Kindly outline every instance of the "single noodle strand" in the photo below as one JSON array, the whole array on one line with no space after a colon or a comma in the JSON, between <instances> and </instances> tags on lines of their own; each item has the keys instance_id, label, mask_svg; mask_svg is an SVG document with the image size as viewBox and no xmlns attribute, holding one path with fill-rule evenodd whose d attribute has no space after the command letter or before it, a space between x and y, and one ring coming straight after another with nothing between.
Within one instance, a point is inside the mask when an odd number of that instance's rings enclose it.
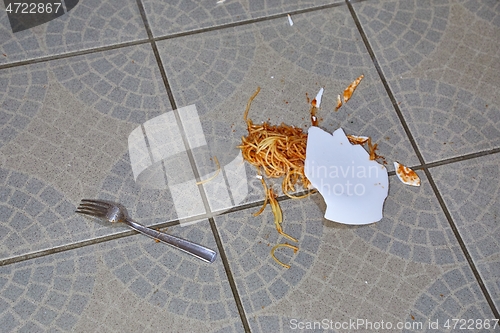
<instances>
[{"instance_id":1,"label":"single noodle strand","mask_svg":"<svg viewBox=\"0 0 500 333\"><path fill-rule=\"evenodd\" d=\"M274 246L271 250L271 255L274 260L279 264L288 269L291 267L291 266L282 262L275 257L275 250L278 248L283 247L287 247L293 249L295 254L298 250L298 247L291 245L287 243L281 243L283 244L278 244Z\"/></svg>"},{"instance_id":2,"label":"single noodle strand","mask_svg":"<svg viewBox=\"0 0 500 333\"><path fill-rule=\"evenodd\" d=\"M220 172L220 165L218 160L217 157L213 156L215 157L213 159L217 167L216 173L207 179L196 182L196 185L199 185L204 184L216 178Z\"/></svg>"}]
</instances>

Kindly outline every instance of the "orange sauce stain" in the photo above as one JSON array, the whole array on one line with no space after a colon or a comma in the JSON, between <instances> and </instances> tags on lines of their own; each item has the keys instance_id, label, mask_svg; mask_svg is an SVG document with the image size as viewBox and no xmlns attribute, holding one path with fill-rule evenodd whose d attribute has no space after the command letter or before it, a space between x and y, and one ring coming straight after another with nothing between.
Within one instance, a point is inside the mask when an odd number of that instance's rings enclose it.
<instances>
[{"instance_id":1,"label":"orange sauce stain","mask_svg":"<svg viewBox=\"0 0 500 333\"><path fill-rule=\"evenodd\" d=\"M347 135L347 137L350 143L353 144L357 145L361 145L367 142L368 140L368 138L367 137L363 137L351 135Z\"/></svg>"},{"instance_id":2,"label":"orange sauce stain","mask_svg":"<svg viewBox=\"0 0 500 333\"><path fill-rule=\"evenodd\" d=\"M396 172L401 181L407 185L420 186L420 179L416 172L409 168L403 165L396 162Z\"/></svg>"}]
</instances>

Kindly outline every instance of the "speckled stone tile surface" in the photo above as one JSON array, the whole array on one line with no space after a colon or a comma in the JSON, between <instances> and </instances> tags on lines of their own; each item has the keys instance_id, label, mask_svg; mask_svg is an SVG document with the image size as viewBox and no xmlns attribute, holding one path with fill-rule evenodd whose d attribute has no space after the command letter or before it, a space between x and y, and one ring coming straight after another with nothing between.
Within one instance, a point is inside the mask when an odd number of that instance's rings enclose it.
<instances>
[{"instance_id":1,"label":"speckled stone tile surface","mask_svg":"<svg viewBox=\"0 0 500 333\"><path fill-rule=\"evenodd\" d=\"M499 235L500 109L500 3L495 0L371 0L351 1L319 0L297 1L263 0L161 1L157 0L89 1L64 0L64 15L15 33L6 8L0 15L0 332L246 332L500 332L500 250ZM247 116L255 123L289 124L308 132L312 99L325 88L318 116L321 129L331 132L341 127L348 134L370 136L389 173L389 190L380 222L362 226L351 226L325 220L325 200L317 193L302 199L290 199L281 192L281 179L266 179L267 186L275 188L283 215L282 229L297 242L278 235L270 205L256 217L265 197L256 169L244 160L238 146L247 129L243 116L248 100L260 88ZM153 239L134 233L122 223L112 224L74 213L82 198L99 199L122 203L134 220L156 230L198 243L218 252L214 263L207 263ZM394 160L413 168L422 180L419 187L404 185L394 172ZM360 75L365 76L349 101L336 111L337 96ZM273 246L286 243L297 247L277 247L275 257L291 267L284 268L270 256Z\"/></svg>"},{"instance_id":2,"label":"speckled stone tile surface","mask_svg":"<svg viewBox=\"0 0 500 333\"><path fill-rule=\"evenodd\" d=\"M159 72L149 45L142 45L122 49L3 70L0 74L2 78L2 99L3 139L0 149L3 158L1 168L2 200L2 241L0 253L2 258L48 248L107 234L113 229L74 214L77 202L84 197L96 197L123 202L134 217L149 224L176 218L169 191L152 190L144 192L134 181L127 149L128 136L132 130L147 120L169 110L168 99L160 92L163 88ZM161 202L161 207L153 210Z\"/></svg>"},{"instance_id":3,"label":"speckled stone tile surface","mask_svg":"<svg viewBox=\"0 0 500 333\"><path fill-rule=\"evenodd\" d=\"M498 280L500 265L499 255L500 251L499 199L499 187L498 180L500 159L498 155L491 155L458 163L453 165L437 167L432 173L435 177L437 186L441 191L466 245L475 261L487 287L488 288L497 307L500 305L500 290Z\"/></svg>"},{"instance_id":4,"label":"speckled stone tile surface","mask_svg":"<svg viewBox=\"0 0 500 333\"><path fill-rule=\"evenodd\" d=\"M29 332L41 331L78 332L100 331L105 332L165 332L238 332L243 329L220 257L210 265L183 255L168 246L141 236L135 236L24 262L1 267L1 281L0 298L2 306L2 332L24 331ZM204 221L191 228L173 227L171 232L214 247L215 243L208 221Z\"/></svg>"},{"instance_id":5,"label":"speckled stone tile surface","mask_svg":"<svg viewBox=\"0 0 500 333\"><path fill-rule=\"evenodd\" d=\"M290 12L307 10L316 7L339 3L342 2L337 0L307 0L303 1L295 0L256 0L252 1L246 0L237 0L233 1L225 0L218 0L210 2L182 1L183 0L170 1L166 4L158 0L144 0L144 7L152 32L155 37L195 30L211 28L222 25L232 24L243 21L274 16Z\"/></svg>"},{"instance_id":6,"label":"speckled stone tile surface","mask_svg":"<svg viewBox=\"0 0 500 333\"><path fill-rule=\"evenodd\" d=\"M365 1L354 5L360 21L384 74L394 93L397 101L425 160L429 162L500 147L500 101L498 93L500 78L496 73L500 65L500 7L496 1L423 1L405 0L401 1Z\"/></svg>"},{"instance_id":7,"label":"speckled stone tile surface","mask_svg":"<svg viewBox=\"0 0 500 333\"><path fill-rule=\"evenodd\" d=\"M58 18L33 28L13 33L6 10L2 10L0 14L0 64L15 62L37 58L62 54L69 52L79 51L121 43L136 41L147 38L147 34L137 4L134 0L107 0L103 1L92 0L88 1L78 1L77 5ZM75 2L66 0L66 7ZM52 3L61 3L61 1L55 1Z\"/></svg>"},{"instance_id":8,"label":"speckled stone tile surface","mask_svg":"<svg viewBox=\"0 0 500 333\"><path fill-rule=\"evenodd\" d=\"M241 211L216 218L217 223L252 332L292 332L300 325L325 320L343 322L353 318L362 318L370 322L376 322L378 318L384 318L388 322L424 322L429 318L437 318L441 321L456 316L492 317L491 312L457 244L449 225L424 177L422 187L418 189L410 189L391 176L390 198L386 204L384 218L375 225L364 227L352 227L332 223L328 226L324 225L321 210L324 205L318 196L299 201L289 200L282 202L284 218L283 229L299 241L295 244L299 249L296 253L286 248L276 250L275 256L292 267L286 270L275 263L269 254L271 248L278 243L291 242L275 233L272 212L256 218L252 216L252 211ZM358 329L369 331L363 323Z\"/></svg>"}]
</instances>

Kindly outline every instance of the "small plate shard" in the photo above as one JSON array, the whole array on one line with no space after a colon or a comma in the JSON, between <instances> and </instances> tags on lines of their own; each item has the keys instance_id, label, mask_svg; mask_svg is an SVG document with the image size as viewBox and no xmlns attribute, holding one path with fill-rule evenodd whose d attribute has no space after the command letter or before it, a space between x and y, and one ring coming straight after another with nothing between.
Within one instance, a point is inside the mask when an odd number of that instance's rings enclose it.
<instances>
[{"instance_id":1,"label":"small plate shard","mask_svg":"<svg viewBox=\"0 0 500 333\"><path fill-rule=\"evenodd\" d=\"M394 165L395 171L400 181L407 185L414 186L420 186L421 182L419 176L410 168L397 162L394 162Z\"/></svg>"},{"instance_id":2,"label":"small plate shard","mask_svg":"<svg viewBox=\"0 0 500 333\"><path fill-rule=\"evenodd\" d=\"M387 170L383 165L371 159L367 151L360 145L351 143L341 127L331 134L318 127L310 127L308 131L305 165L305 174L314 188L318 190L323 197L327 206L325 218L335 222L352 225L361 225L373 223L382 219L383 204L388 194L389 183Z\"/></svg>"},{"instance_id":3,"label":"small plate shard","mask_svg":"<svg viewBox=\"0 0 500 333\"><path fill-rule=\"evenodd\" d=\"M347 135L348 138L351 144L356 144L361 145L366 143L369 139L369 137L363 136L351 135Z\"/></svg>"},{"instance_id":4,"label":"small plate shard","mask_svg":"<svg viewBox=\"0 0 500 333\"><path fill-rule=\"evenodd\" d=\"M320 104L321 104L322 97L324 90L324 88L321 88L316 96L311 103L313 107L320 108Z\"/></svg>"}]
</instances>

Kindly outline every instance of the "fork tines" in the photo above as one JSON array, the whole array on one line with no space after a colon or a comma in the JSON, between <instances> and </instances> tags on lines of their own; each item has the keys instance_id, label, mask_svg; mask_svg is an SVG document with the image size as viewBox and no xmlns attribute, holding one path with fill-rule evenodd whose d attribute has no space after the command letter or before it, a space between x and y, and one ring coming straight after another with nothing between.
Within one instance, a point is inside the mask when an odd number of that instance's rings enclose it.
<instances>
[{"instance_id":1,"label":"fork tines","mask_svg":"<svg viewBox=\"0 0 500 333\"><path fill-rule=\"evenodd\" d=\"M82 199L80 204L75 212L77 213L84 214L97 217L105 217L109 204L105 202L97 200L83 199Z\"/></svg>"}]
</instances>

